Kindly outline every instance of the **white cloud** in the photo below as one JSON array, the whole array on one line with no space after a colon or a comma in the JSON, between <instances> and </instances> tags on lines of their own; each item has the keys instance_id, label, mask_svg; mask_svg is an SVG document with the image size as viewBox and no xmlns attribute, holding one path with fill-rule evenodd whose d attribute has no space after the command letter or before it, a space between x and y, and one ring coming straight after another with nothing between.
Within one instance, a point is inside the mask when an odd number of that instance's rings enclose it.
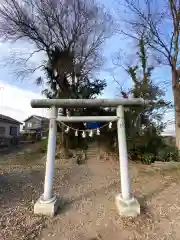
<instances>
[{"instance_id":1,"label":"white cloud","mask_svg":"<svg viewBox=\"0 0 180 240\"><path fill-rule=\"evenodd\" d=\"M39 115L42 116L47 116L48 118L48 111L45 109L35 109L31 108L30 103L31 99L37 99L44 98L41 94L42 89L39 88L39 93L36 93L31 90L30 90L23 89L9 83L5 83L2 78L2 82L0 79L0 113L11 117L23 122L27 117L33 114ZM13 44L8 41L4 43L0 42L0 49L1 61L4 57L8 57L10 56L15 52L22 53L21 56L25 57L25 54L30 54L34 49L33 45L23 42L24 43L18 42ZM41 54L36 54L32 59L33 62L37 62L38 65L42 58ZM31 76L31 77L28 81L27 87L30 89L33 87L35 76ZM37 74L38 78L42 74L38 72ZM10 68L8 68L8 72L9 71L13 70ZM3 73L3 67L2 65L1 70ZM8 80L8 76L6 80L7 82Z\"/></svg>"},{"instance_id":2,"label":"white cloud","mask_svg":"<svg viewBox=\"0 0 180 240\"><path fill-rule=\"evenodd\" d=\"M22 89L12 85L0 81L0 113L9 116L18 120L21 121L25 120L27 117L33 114L48 117L48 113L47 109L35 109L31 107L30 102L33 99L40 99L45 98L39 93L34 93L33 91Z\"/></svg>"}]
</instances>

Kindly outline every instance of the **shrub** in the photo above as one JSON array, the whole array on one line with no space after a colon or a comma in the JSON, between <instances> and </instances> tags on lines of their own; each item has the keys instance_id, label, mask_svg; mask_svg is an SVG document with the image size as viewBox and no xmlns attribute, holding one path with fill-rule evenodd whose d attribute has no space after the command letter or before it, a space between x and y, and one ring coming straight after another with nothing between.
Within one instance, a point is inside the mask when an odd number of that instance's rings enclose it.
<instances>
[{"instance_id":1,"label":"shrub","mask_svg":"<svg viewBox=\"0 0 180 240\"><path fill-rule=\"evenodd\" d=\"M180 152L176 146L166 145L165 144L164 148L159 151L157 155L157 161L162 161L166 162L173 161L177 162L180 161Z\"/></svg>"},{"instance_id":2,"label":"shrub","mask_svg":"<svg viewBox=\"0 0 180 240\"><path fill-rule=\"evenodd\" d=\"M45 153L47 150L48 139L42 139L40 142L40 152Z\"/></svg>"},{"instance_id":3,"label":"shrub","mask_svg":"<svg viewBox=\"0 0 180 240\"><path fill-rule=\"evenodd\" d=\"M29 133L25 132L21 133L22 136L28 136Z\"/></svg>"},{"instance_id":4,"label":"shrub","mask_svg":"<svg viewBox=\"0 0 180 240\"><path fill-rule=\"evenodd\" d=\"M143 149L138 149L140 150L132 153L131 151L130 158L131 160L135 160L135 161L139 160L143 163L146 164L150 164L156 161L160 161L167 162L173 161L177 162L180 161L180 152L177 148L176 146L165 145L160 147L158 153L155 150L154 154L153 152L144 151L140 151Z\"/></svg>"},{"instance_id":5,"label":"shrub","mask_svg":"<svg viewBox=\"0 0 180 240\"><path fill-rule=\"evenodd\" d=\"M144 164L148 164L148 165L154 162L155 160L155 156L152 154L143 154L145 155L141 156L141 162Z\"/></svg>"}]
</instances>

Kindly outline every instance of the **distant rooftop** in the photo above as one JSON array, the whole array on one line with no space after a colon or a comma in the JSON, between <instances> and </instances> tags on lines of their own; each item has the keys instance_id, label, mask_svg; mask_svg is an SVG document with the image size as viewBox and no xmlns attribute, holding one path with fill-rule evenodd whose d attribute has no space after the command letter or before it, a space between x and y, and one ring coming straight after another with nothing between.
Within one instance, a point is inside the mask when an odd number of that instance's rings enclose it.
<instances>
[{"instance_id":1,"label":"distant rooftop","mask_svg":"<svg viewBox=\"0 0 180 240\"><path fill-rule=\"evenodd\" d=\"M26 119L23 121L25 122L29 120L29 119L33 117L38 119L41 120L46 120L46 121L50 119L48 118L36 115L32 115L30 116Z\"/></svg>"},{"instance_id":2,"label":"distant rooftop","mask_svg":"<svg viewBox=\"0 0 180 240\"><path fill-rule=\"evenodd\" d=\"M23 124L17 120L5 115L1 114L0 115L0 119L1 121L5 121L18 124Z\"/></svg>"}]
</instances>

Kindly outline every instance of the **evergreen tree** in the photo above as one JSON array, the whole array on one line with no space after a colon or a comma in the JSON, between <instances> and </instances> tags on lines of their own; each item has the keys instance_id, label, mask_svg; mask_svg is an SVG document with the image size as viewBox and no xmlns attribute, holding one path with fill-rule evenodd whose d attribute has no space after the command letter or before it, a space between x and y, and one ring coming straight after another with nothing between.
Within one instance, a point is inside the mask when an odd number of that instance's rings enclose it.
<instances>
[{"instance_id":1,"label":"evergreen tree","mask_svg":"<svg viewBox=\"0 0 180 240\"><path fill-rule=\"evenodd\" d=\"M170 105L170 103L163 100L165 93L162 89L155 84L152 79L152 75L154 67L149 65L148 58L148 54L146 48L145 42L142 38L139 42L139 52L137 53L138 59L138 64L134 66L129 66L126 70L131 79L133 83L133 87L128 91L121 91L122 96L125 98L129 98L129 94L130 95L136 98L142 98L146 100L154 101L154 104L149 105L141 107L133 107L125 112L126 124L126 129L128 141L128 147L132 157L137 160L138 157L142 157L142 153L150 154L154 157L156 157L159 150L164 143L161 134L165 127L165 123L163 121L163 116L164 112Z\"/></svg>"}]
</instances>

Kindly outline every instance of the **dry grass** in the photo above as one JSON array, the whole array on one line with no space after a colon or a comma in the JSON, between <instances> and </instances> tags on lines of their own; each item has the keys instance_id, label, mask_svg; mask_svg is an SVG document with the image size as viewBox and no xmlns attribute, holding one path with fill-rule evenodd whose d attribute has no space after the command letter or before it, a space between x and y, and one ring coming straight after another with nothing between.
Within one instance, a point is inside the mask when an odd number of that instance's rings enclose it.
<instances>
[{"instance_id":1,"label":"dry grass","mask_svg":"<svg viewBox=\"0 0 180 240\"><path fill-rule=\"evenodd\" d=\"M119 166L118 162L98 161L94 158L89 160L87 164L78 166L66 163L64 166L58 162L54 182L54 193L61 199L62 205L56 217L52 219L47 217L34 216L33 211L33 206L34 202L43 191L44 169L44 164L41 160L42 156L32 153L17 158L17 154L12 155L7 162L1 156L0 195L0 231L2 239L11 240L15 240L19 239L24 240L36 239L53 240L69 240L74 239L78 240L119 239L125 240L132 239L151 239L155 240L164 239L168 240L173 239L178 240L180 235L180 223L179 219L180 213L180 200L178 188L180 173L180 168L176 168L164 170L157 170L151 166L131 163L130 165L133 193L139 200L142 208L140 217L134 218L121 218L117 212L114 199L115 195L120 192L119 173Z\"/></svg>"}]
</instances>

